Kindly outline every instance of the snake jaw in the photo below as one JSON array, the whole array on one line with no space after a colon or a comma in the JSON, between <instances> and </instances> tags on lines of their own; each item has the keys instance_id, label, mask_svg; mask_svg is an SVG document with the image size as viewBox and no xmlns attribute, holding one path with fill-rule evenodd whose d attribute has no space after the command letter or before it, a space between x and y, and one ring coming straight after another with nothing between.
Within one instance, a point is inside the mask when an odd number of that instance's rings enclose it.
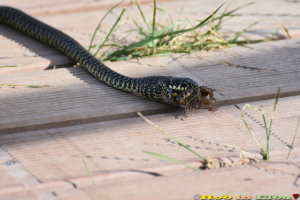
<instances>
[{"instance_id":1,"label":"snake jaw","mask_svg":"<svg viewBox=\"0 0 300 200\"><path fill-rule=\"evenodd\" d=\"M207 86L200 86L199 89L200 87L201 97L202 99L206 97L208 94L209 96L210 102L213 103L217 100L213 97L214 95L214 91L216 90L212 88L208 88Z\"/></svg>"},{"instance_id":2,"label":"snake jaw","mask_svg":"<svg viewBox=\"0 0 300 200\"><path fill-rule=\"evenodd\" d=\"M175 106L182 107L186 110L184 112L185 118L192 110L193 112L193 108L200 108L202 100L209 95L209 99L212 104L216 99L214 97L213 98L215 89L209 88L205 86L192 85L194 86L192 87L186 88L188 89L183 90L178 86L173 85L173 87L170 83L166 89L167 93L166 97L168 98L164 100L164 103L168 103L173 105Z\"/></svg>"},{"instance_id":3,"label":"snake jaw","mask_svg":"<svg viewBox=\"0 0 300 200\"><path fill-rule=\"evenodd\" d=\"M191 92L187 95L192 95L192 97L190 97L184 107L185 108L184 115L186 119L187 114L191 114L191 110L192 112L194 107L195 108L199 109L201 105L202 100L208 95L209 95L209 99L211 103L213 103L217 100L213 97L214 95L214 93L215 89L209 88L205 86L201 86L196 88L192 91L188 91Z\"/></svg>"}]
</instances>

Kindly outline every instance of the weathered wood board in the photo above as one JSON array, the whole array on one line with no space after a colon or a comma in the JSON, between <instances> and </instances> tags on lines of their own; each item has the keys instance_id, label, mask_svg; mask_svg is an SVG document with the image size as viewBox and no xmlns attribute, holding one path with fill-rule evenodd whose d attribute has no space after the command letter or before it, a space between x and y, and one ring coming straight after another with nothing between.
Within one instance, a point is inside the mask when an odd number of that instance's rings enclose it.
<instances>
[{"instance_id":1,"label":"weathered wood board","mask_svg":"<svg viewBox=\"0 0 300 200\"><path fill-rule=\"evenodd\" d=\"M99 82L71 60L59 52L37 41L0 24L0 88L0 199L121 199L192 199L194 194L221 195L248 195L280 195L291 196L299 190L300 136L296 135L290 158L286 159L296 128L300 113L300 83L299 79L300 21L300 4L293 1L267 1L260 1L237 12L244 16L227 21L224 26L226 32L240 31L259 19L259 24L251 29L245 38L264 38L279 30L275 38L282 39L287 37L277 18L287 27L293 39L252 45L248 48L238 47L216 51L126 61L106 64L114 70L132 77L140 77L152 75L164 75L190 77L200 84L216 88L216 104L205 105L185 121L182 109L150 101L141 97L111 88ZM2 0L0 4L17 7L66 33L87 48L94 30L101 18L118 1L71 1L67 0L53 1L12 1ZM260 149L246 128L241 116L241 111L246 102L264 110L269 127L278 86L281 86L280 98L275 113L271 131L270 142L271 163L256 163L256 159L261 159ZM141 152L143 150L159 153L185 162L196 167L201 167L200 159L175 143L138 116L139 111L156 124L204 157L214 159L215 168L199 172ZM185 17L195 19L203 19L224 2L219 0L197 1L184 1ZM266 147L266 135L261 113L247 109L245 115L245 119L264 150ZM99 42L105 37L124 5L128 5L129 0L115 10L103 23L94 43ZM179 17L183 1L169 1L158 5L167 9L172 16ZM133 22L129 21L111 38L111 42L126 35L126 31L134 28ZM240 165L241 150L248 152L247 157L251 159L251 165ZM233 0L230 8L235 8L250 2ZM152 8L145 4L142 8L151 20ZM132 16L138 19L138 11L134 7ZM87 173L83 160L87 163L91 176ZM134 41L136 35L132 34L127 40ZM40 88L32 88L27 85L40 85ZM143 0L142 5L150 1Z\"/></svg>"},{"instance_id":2,"label":"weathered wood board","mask_svg":"<svg viewBox=\"0 0 300 200\"><path fill-rule=\"evenodd\" d=\"M232 168L208 170L201 172L195 172L180 165L170 163L155 157L142 153L141 150L151 151L184 161L194 166L200 166L199 159L183 148L175 144L159 131L139 118L126 119L67 127L4 135L0 136L1 155L0 159L2 166L10 175L0 179L0 184L8 184L6 188L0 189L0 195L25 194L29 189L33 192L53 192L60 198L74 198L78 192L94 200L93 195L106 196L110 199L118 199L120 194L126 199L138 199L139 194L147 194L151 200L150 191L160 194L158 200L170 194L173 200L177 194L184 199L188 199L190 193L200 193L207 192L213 195L219 195L224 192L231 195L238 195L238 192L248 192L248 195L256 195L261 191L275 195L273 187L280 186L280 195L287 195L292 190L296 190L299 183L297 177L298 167L288 163L291 162L299 166L299 142L300 138L298 134L289 160L285 160L289 149L299 115L299 97L280 98L277 108L271 136L271 160L280 162L254 164L244 168L239 167L240 147L250 153L249 158L259 157L259 148L245 127L240 115L240 110L233 106L224 106L212 113L202 109L199 115L194 116L188 120L174 119L173 113L148 116L149 119L203 156L214 158L218 169L224 163L234 162L236 167ZM266 145L264 128L260 124L261 115L247 111L246 119L256 137L264 149ZM251 103L264 110L268 119L272 110L273 100L268 100ZM84 159L92 173L92 177L87 175L82 159ZM186 186L177 191L176 188L182 183ZM96 187L92 187L91 178L96 182ZM118 195L112 195L115 190L119 191ZM294 112L283 112L294 108ZM230 181L230 185L226 185L226 180ZM147 190L142 189L148 184ZM204 186L202 180L206 180ZM172 195L170 191L176 191ZM80 194L78 199L83 198ZM215 182L214 187L210 186ZM19 181L26 186L22 186ZM242 182L242 187L238 187Z\"/></svg>"},{"instance_id":3,"label":"weathered wood board","mask_svg":"<svg viewBox=\"0 0 300 200\"><path fill-rule=\"evenodd\" d=\"M115 90L101 83L79 67L63 68L51 70L37 70L24 66L16 68L1 68L1 84L18 86L2 86L0 129L1 134L70 125L125 118L136 116L136 112L141 111L148 115L175 110L170 106L156 103L122 91ZM142 59L138 61L132 61L113 63L107 65L120 73L133 77L141 77L151 75L167 75L189 77L194 79L201 85L206 85L217 89L216 96L219 102L211 106L217 107L221 105L243 103L251 101L275 98L279 85L282 85L281 97L300 94L300 82L298 77L300 72L298 52L300 48L300 40L290 40L254 45L257 50L248 49L241 47L205 53L204 60L194 56L180 56L160 57L152 59ZM25 85L42 85L50 87L34 88L26 88ZM205 60L213 60L213 65ZM232 64L243 66L241 67L231 66ZM217 64L226 62L230 64Z\"/></svg>"},{"instance_id":4,"label":"weathered wood board","mask_svg":"<svg viewBox=\"0 0 300 200\"><path fill-rule=\"evenodd\" d=\"M136 111L144 111L145 114L160 113L173 110L171 107L154 103L110 88L98 82L80 68L71 68L41 71L41 69L66 66L70 66L74 64L69 58L41 43L19 33L1 24L1 46L10 46L12 50L1 48L0 52L4 59L1 60L0 66L23 66L15 68L7 67L1 68L1 84L21 86L2 88L3 93L1 97L2 105L0 128L1 133L9 133L76 124L110 120L136 116ZM298 58L299 40L293 40L259 45L255 45L255 51L244 48L227 49L222 51L203 53L203 58L214 62L213 64L200 59L195 56L181 56L176 55L162 58L146 59L107 64L120 73L135 77L141 77L149 75L163 75L184 76L194 78L200 85L208 85L217 89L217 96L219 103L215 106L258 100L274 98L278 86L282 85L281 96L299 95L298 67L299 63ZM93 20L104 15L106 10L85 12L73 13L61 15L49 15L38 17L43 21L65 32L76 39L86 47L99 20ZM100 41L110 28L110 21L115 21L117 14L108 17L101 28L102 32L95 40ZM35 89L22 87L22 85L49 85L50 87ZM115 34L114 38L122 38L126 29L132 29L133 25L129 23L120 34ZM211 7L216 6L218 0L206 5ZM179 2L171 2L171 6L179 7ZM147 6L143 6L146 13L151 13ZM202 18L208 13L206 12L198 14ZM192 5L189 1L186 6L192 9ZM257 7L264 7L265 4L258 3ZM11 107L11 98L16 99ZM18 96L26 93L27 96ZM252 68L264 68L262 70ZM283 63L287 67L282 67ZM238 65L243 67L231 66ZM65 2L67 6L69 2Z\"/></svg>"}]
</instances>

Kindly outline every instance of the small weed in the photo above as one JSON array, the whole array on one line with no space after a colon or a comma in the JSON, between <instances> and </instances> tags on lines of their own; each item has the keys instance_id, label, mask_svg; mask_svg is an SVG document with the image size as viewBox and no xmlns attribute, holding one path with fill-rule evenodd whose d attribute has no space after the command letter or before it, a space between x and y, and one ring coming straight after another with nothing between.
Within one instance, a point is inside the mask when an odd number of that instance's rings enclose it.
<instances>
[{"instance_id":1,"label":"small weed","mask_svg":"<svg viewBox=\"0 0 300 200\"><path fill-rule=\"evenodd\" d=\"M287 156L287 158L289 158L291 150L292 150L293 146L295 140L299 125L300 120L300 116L299 115L298 121L295 132L293 138L292 142L290 146L289 152Z\"/></svg>"},{"instance_id":2,"label":"small weed","mask_svg":"<svg viewBox=\"0 0 300 200\"><path fill-rule=\"evenodd\" d=\"M84 159L82 157L82 161L84 165L87 172L91 179L91 181L94 187L96 185L92 177L88 166Z\"/></svg>"},{"instance_id":3,"label":"small weed","mask_svg":"<svg viewBox=\"0 0 300 200\"><path fill-rule=\"evenodd\" d=\"M50 87L50 85L20 85L6 84L0 84L0 86L16 87L24 87L33 88L37 88Z\"/></svg>"},{"instance_id":4,"label":"small weed","mask_svg":"<svg viewBox=\"0 0 300 200\"><path fill-rule=\"evenodd\" d=\"M242 120L244 121L245 125L255 141L261 150L261 152L263 156L263 160L269 160L270 158L270 154L269 152L270 148L270 144L269 140L270 138L271 128L275 112L276 107L277 105L280 92L281 87L279 87L276 98L273 110L273 113L270 122L269 128L267 127L265 115L263 110L254 106L249 104L245 104L242 110ZM249 108L253 110L257 110L261 111L264 123L264 127L266 132L267 144L266 151L263 150L258 141L252 132L245 119L244 114L246 108Z\"/></svg>"},{"instance_id":5,"label":"small weed","mask_svg":"<svg viewBox=\"0 0 300 200\"><path fill-rule=\"evenodd\" d=\"M183 147L194 154L198 157L203 161L205 165L204 168L215 168L213 165L213 160L211 159L207 159L197 153L190 148L186 145L181 142L168 133L166 132L161 128L145 117L139 112L138 111L138 115L151 125L155 127L155 128L159 130L167 136L173 140L179 145ZM185 166L200 172L200 168L196 168L188 164L183 162L176 159L171 158L163 155L148 151L142 150L142 152L162 158Z\"/></svg>"},{"instance_id":6,"label":"small weed","mask_svg":"<svg viewBox=\"0 0 300 200\"><path fill-rule=\"evenodd\" d=\"M33 60L28 63L20 66L18 65L4 66L0 66L0 68L6 68L19 67L23 67L29 65L31 63L32 63Z\"/></svg>"}]
</instances>

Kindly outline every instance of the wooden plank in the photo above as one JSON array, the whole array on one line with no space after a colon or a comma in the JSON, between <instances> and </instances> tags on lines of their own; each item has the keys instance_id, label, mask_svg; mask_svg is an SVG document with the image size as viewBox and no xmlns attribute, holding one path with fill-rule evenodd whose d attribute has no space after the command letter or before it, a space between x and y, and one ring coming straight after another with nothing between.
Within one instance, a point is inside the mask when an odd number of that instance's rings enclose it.
<instances>
[{"instance_id":1,"label":"wooden plank","mask_svg":"<svg viewBox=\"0 0 300 200\"><path fill-rule=\"evenodd\" d=\"M6 6L11 6L23 9L28 9L36 7L45 7L50 6L67 4L74 3L81 3L84 1L80 0L45 0L43 1L27 0L20 1L16 0L2 0L1 3L1 5ZM87 0L86 3L92 2L92 0Z\"/></svg>"},{"instance_id":2,"label":"wooden plank","mask_svg":"<svg viewBox=\"0 0 300 200\"><path fill-rule=\"evenodd\" d=\"M128 177L123 177L124 172L120 172L110 177L103 176L93 177L96 182L95 186L91 186L91 180L87 178L86 180L77 180L72 179L73 183L78 187L72 189L68 189L52 185L52 189L56 196L62 199L82 199L83 194L85 198L96 199L100 197L107 199L138 199L143 195L143 199L191 199L194 194L209 195L217 196L226 194L234 198L241 193L245 193L253 198L260 193L268 195L290 196L297 191L298 182L295 180L297 172L297 167L293 166L288 166L285 164L257 164L228 168L198 172L193 172L187 169L178 169L175 171L165 171L162 176L151 176L143 174L135 175L135 179ZM34 187L31 191L36 191L39 189ZM153 172L158 169L147 169ZM15 194L21 194L25 192L19 192ZM83 185L83 181L87 183ZM203 182L205 179L205 185ZM43 184L49 184L47 182Z\"/></svg>"},{"instance_id":3,"label":"wooden plank","mask_svg":"<svg viewBox=\"0 0 300 200\"><path fill-rule=\"evenodd\" d=\"M33 193L43 193L50 191L61 199L82 199L82 197L94 199L101 197L107 199L119 199L121 195L125 199L140 199L140 196L144 196L144 199L164 199L169 198L174 199L178 198L183 199L190 199L191 194L211 195L215 196L224 194L235 197L241 193L245 193L253 197L260 191L266 195L270 195L291 196L297 188L298 182L297 176L298 174L298 167L294 165L289 164L289 160L278 163L274 162L241 166L236 167L202 171L203 172L193 172L189 169L182 167L175 167L171 165L163 167L155 167L144 169L146 171L134 171L130 172L122 171L103 174L101 173L83 177L71 178L64 180L53 182L55 181L46 181L38 186L31 186L26 188L16 187L5 188L5 190L0 189L0 195L11 196L21 195L30 191ZM293 159L293 164L299 164L299 149L296 149L297 159ZM72 184L75 188L68 187L66 181ZM92 187L91 178L95 181L96 185ZM51 198L42 198L46 200ZM205 184L202 183L205 179Z\"/></svg>"},{"instance_id":4,"label":"wooden plank","mask_svg":"<svg viewBox=\"0 0 300 200\"><path fill-rule=\"evenodd\" d=\"M296 176L281 172L282 166L277 166L278 171L272 171L258 165L248 166L217 170L211 170L199 173L187 171L178 171L159 177L145 177L134 180L128 180L124 179L121 183L117 184L113 182L104 181L99 183L95 187L81 188L91 199L95 199L98 197L109 199L140 199L141 195L145 199L156 199L160 200L165 199L192 199L194 194L219 196L228 195L234 198L242 193L250 196L254 199L257 194L262 194L288 196L292 197L292 195L299 189L294 183ZM61 199L73 198L77 199L75 195L71 195L74 190L65 191L61 190L56 192ZM293 167L289 172L297 173L297 167ZM274 167L274 164L270 164L266 166Z\"/></svg>"},{"instance_id":5,"label":"wooden plank","mask_svg":"<svg viewBox=\"0 0 300 200\"><path fill-rule=\"evenodd\" d=\"M2 199L17 200L21 199L24 200L38 200L38 197L31 193L32 192L26 192L28 193L14 194L7 194L7 195L5 194L0 196Z\"/></svg>"},{"instance_id":6,"label":"wooden plank","mask_svg":"<svg viewBox=\"0 0 300 200\"><path fill-rule=\"evenodd\" d=\"M239 14L244 15L243 17L230 20L223 25L224 30L239 31L245 28L245 24L250 24L257 20L262 20L259 24L252 29L245 37L259 38L268 37L279 28L278 38L286 38L286 35L280 24L275 20L264 20L266 9L270 12L268 15L280 18L289 30L292 37L295 38L299 37L300 30L297 27L300 20L297 14L299 9L298 4L293 3L291 8L291 3L283 1L274 3L269 1L257 1L256 3L239 11ZM75 13L76 11L69 6L69 1L65 0L65 5L70 11L75 12L62 15L40 16L37 18L67 33L85 46L89 45L89 42L96 26L101 18L106 14L106 10L99 11L100 7L97 7L97 11L93 11L81 13ZM203 5L200 10L194 6L193 2L185 2L185 8L190 11L184 14L192 19L204 19L209 15L211 10L224 3L219 0L205 2L199 1ZM49 59L54 62L51 66L58 65L64 66L70 64L68 59L67 64L63 59L59 65L57 59L51 58L52 52L47 53L49 48L44 49L43 47L36 48L37 42L32 45L30 40L30 44L22 45L26 48L17 48L18 53L14 54L10 53L8 57L12 55L15 57L24 57L24 51L28 48L36 54ZM96 43L103 39L111 27L111 22L115 21L118 14L108 16L102 25L95 42ZM182 1L174 2L166 2L164 7L169 7L172 16L178 16L182 6ZM130 19L121 30L113 35L113 39L118 39L123 37L126 31L136 28ZM7 59L1 61L2 65L19 65L26 64L38 58L31 56L22 62L15 60L7 61ZM53 4L56 5L56 10L63 7L61 4L50 1L41 1L41 4L35 4L37 12L43 10L40 6L46 6L46 8ZM19 43L24 43L17 38L28 38L26 37L21 37L19 33L16 37L13 36L17 33L7 33L5 28L2 34L2 25L0 34ZM20 4L18 7L13 1L8 1L3 4L14 6L19 8L23 8L29 5L34 5L30 2L22 1L25 5ZM151 19L152 11L149 6L142 6L149 19ZM137 8L134 7L132 17L135 18L140 18ZM11 46L11 43L6 43L6 40L1 38L1 46ZM239 1L233 1L231 5L236 7L241 5ZM131 34L127 40L134 41L136 34ZM113 1L103 1L99 2L86 2L86 4L93 3L105 3ZM79 5L84 5L80 0L73 3ZM122 8L117 8L114 13L120 13ZM35 13L25 9L30 15ZM253 1L245 1L246 4ZM278 7L282 8L279 13ZM12 48L14 53L16 48ZM25 54L27 58L30 55ZM43 62L41 65L45 67ZM165 21L160 22L165 24ZM38 53L43 52L43 54Z\"/></svg>"},{"instance_id":7,"label":"wooden plank","mask_svg":"<svg viewBox=\"0 0 300 200\"><path fill-rule=\"evenodd\" d=\"M0 188L15 186L21 185L21 183L17 180L12 177L11 176L1 165L0 172ZM4 164L3 162L3 164L1 163L3 166Z\"/></svg>"},{"instance_id":8,"label":"wooden plank","mask_svg":"<svg viewBox=\"0 0 300 200\"><path fill-rule=\"evenodd\" d=\"M299 96L280 99L272 126L271 143L271 159L282 163L257 164L221 169L209 170L198 173L179 165L170 163L140 152L143 149L163 154L186 162L199 168L199 159L171 141L161 133L136 116L136 112L140 111L168 132L203 155L215 158L218 167L222 166L222 162L230 162L239 161L240 147L260 158L259 149L241 120L241 109L245 102L267 99L273 99L251 103L265 111L268 122L271 116L278 84L282 85L281 97L299 95L299 61L298 56L300 41L295 40L253 45L254 50L243 48L234 48L216 52L201 53L204 61L192 55L188 56L177 55L169 57L137 60L107 64L113 69L128 76L137 77L152 75L161 75L184 76L192 78L200 84L215 87L218 100L212 112L205 110L198 110L185 121L181 110L166 105L155 103L109 87L100 83L79 67L50 70L41 70L49 66L72 66L72 62L58 52L1 25L0 34L5 36L0 39L1 46L12 46L10 54L4 48L0 48L1 59L0 66L29 64L23 67L13 68L0 68L0 84L13 84L21 86L1 86L0 107L0 199L97 199L101 198L106 199L150 199L192 199L194 193L218 195L255 195L259 193L290 196L297 190L299 169L295 165L287 164L290 160L299 165L299 147L300 135L296 137L294 148L289 160L283 160L286 156L294 133L299 115ZM87 20L97 16L95 11L83 14L74 13L63 16L45 16L41 19L68 33L82 44L87 45L94 26L98 21L84 23ZM267 145L260 113L247 110L246 119L263 148ZM297 15L293 13L298 5L294 4L285 20L293 18L291 25L297 22ZM92 177L88 176L82 162L82 158L86 161L92 173ZM50 85L50 87L28 88L23 86L28 85ZM266 4L258 3L258 11L264 13ZM77 17L79 21L80 33L73 25ZM284 15L286 9L283 5L279 15ZM180 5L167 4L175 10ZM62 20L66 17L71 20L67 24ZM220 1L209 1L210 6ZM96 187L92 186L91 177L96 183ZM248 10L248 16L257 16ZM233 105L219 108L220 105L237 104ZM254 67L268 69L264 70L253 69ZM291 4L284 2L285 6Z\"/></svg>"},{"instance_id":9,"label":"wooden plank","mask_svg":"<svg viewBox=\"0 0 300 200\"><path fill-rule=\"evenodd\" d=\"M225 50L203 53L202 54L203 59L194 55L174 56L177 62L184 67L191 73L203 82L217 90L216 92L222 96L219 100L220 104L226 103L223 100L233 104L241 102L252 101L275 98L279 86L281 85L282 89L280 93L281 96L288 96L299 95L299 88L300 84L298 76L300 63L297 55L300 45L300 40L285 40L281 41L251 45L249 46L255 50L241 47L227 49Z\"/></svg>"},{"instance_id":10,"label":"wooden plank","mask_svg":"<svg viewBox=\"0 0 300 200\"><path fill-rule=\"evenodd\" d=\"M116 90L100 83L79 67L41 71L30 70L25 68L21 70L14 68L1 68L1 84L16 85L51 85L47 87L35 89L23 87L6 87L0 88L3 92L1 98L1 134L60 126L64 126L123 118L137 116L136 112L141 111L147 114L167 112L174 110L171 106L155 103L128 93ZM292 40L253 45L254 47L264 49L274 49L263 52L251 50L242 47L223 50L224 54L217 52L208 52L205 56L205 60L217 57L213 62L227 62L244 66L262 68L267 70L254 70L222 64L210 64L198 58L185 56L177 58L165 57L150 59L142 59L137 62L133 61L110 63L109 67L125 75L133 77L142 77L152 75L166 75L186 77L190 77L202 85L206 85L217 89L216 93L217 103L210 106L217 106L234 104L266 99L275 98L279 84L282 85L281 97L300 94L299 88L300 84L297 73L299 73L299 61L297 60L299 44L299 40ZM239 52L240 57L236 58L234 52ZM284 58L290 58L283 62Z\"/></svg>"},{"instance_id":11,"label":"wooden plank","mask_svg":"<svg viewBox=\"0 0 300 200\"><path fill-rule=\"evenodd\" d=\"M165 171L162 176L154 176L143 174L137 174L135 171L135 180L130 177L123 177L129 174L122 172L113 174L109 177L101 175L92 177L97 185L92 186L90 177L84 179L69 179L72 184L76 185L76 188L70 189L56 185L51 185L51 189L55 195L61 199L93 199L101 198L110 199L140 199L141 195L145 199L191 199L195 194L219 196L228 195L234 198L242 193L245 193L253 198L259 193L267 195L291 196L297 189L298 182L296 178L298 171L297 167L285 164L256 164L237 167L203 171L201 172L192 172L188 169L178 169L175 171ZM48 188L35 188L31 187L24 191L20 191L13 193L7 188L8 194L19 195L23 194L29 189L33 192L46 190ZM147 169L154 174L157 168ZM47 181L41 185L48 185ZM203 182L205 179L205 185Z\"/></svg>"},{"instance_id":12,"label":"wooden plank","mask_svg":"<svg viewBox=\"0 0 300 200\"><path fill-rule=\"evenodd\" d=\"M96 176L108 175L121 172L129 172L122 177L132 176L133 171L149 171L149 168L158 167L156 173L163 173L167 170L170 163L141 152L141 149L158 153L187 162L199 167L199 158L173 142L160 132L140 118L131 118L126 119L67 127L4 135L0 136L0 146L6 150L12 158L0 159L4 161L12 159L19 163L32 175L21 181L30 183L32 178L38 179L40 183L43 182L70 179L83 179L90 184L90 178L86 173L82 160L85 160L92 174ZM216 166L221 167L220 163L238 161L241 148L251 153L248 157L261 158L259 147L248 132L241 118L241 111L234 106L224 106L213 112L201 110L188 120L183 120L181 116L177 116L172 113L149 116L149 119L182 142L198 152L202 156L216 158ZM296 123L292 123L299 115L295 116L295 113L300 112L299 105L299 97L280 98L276 115L276 126L274 121L270 142L271 160L278 160L283 154L286 158L294 132L288 132L281 127L290 126L296 129ZM247 122L264 150L266 146L266 137L264 128L259 124L261 116L257 116L247 111L250 118L246 118ZM292 152L291 158L299 160L299 142L300 138L298 134L294 144L295 148ZM263 106L268 114L274 100L257 102L257 106ZM170 171L177 170L180 165L171 165ZM21 191L22 187L15 186L12 191ZM289 110L295 108L294 112L282 112L282 110ZM71 187L69 183L61 183L65 187ZM284 123L289 119L289 124ZM43 187L36 184L38 188ZM278 121L283 122L278 125ZM7 168L13 174L15 173ZM57 185L51 182L51 185Z\"/></svg>"},{"instance_id":13,"label":"wooden plank","mask_svg":"<svg viewBox=\"0 0 300 200\"><path fill-rule=\"evenodd\" d=\"M84 12L96 10L108 10L114 6L119 3L119 7L124 6L122 7L129 6L136 3L128 0L120 3L121 2L118 0L103 0L99 1L87 0L89 1L83 0L78 0L74 1L68 0L53 0L55 1L47 0L38 2L30 0L25 0L21 2L15 0L13 1L3 0L0 5L16 7L23 10L30 14L35 16L52 15L64 14L71 13L80 12ZM153 0L139 0L140 5L153 3ZM177 0L157 0L158 3L171 1L172 2Z\"/></svg>"},{"instance_id":14,"label":"wooden plank","mask_svg":"<svg viewBox=\"0 0 300 200\"><path fill-rule=\"evenodd\" d=\"M1 96L1 133L19 132L20 131L31 130L41 126L40 128L63 126L80 123L89 123L97 121L104 121L135 116L137 111L142 111L146 113L166 112L171 106L161 104L144 99L126 92L116 90L101 83L83 70L82 68L71 68L25 73L27 72L7 71L3 76L2 80L4 84L14 84L27 85L27 84L48 85L51 87L37 88L15 87L1 88L3 96ZM152 67L145 67L137 73L135 69L131 67L131 62L127 62L126 66L115 65L116 67L121 68L129 75L133 77L140 76L144 72L145 77L153 70L153 75L158 74L157 68L160 66ZM170 71L160 69L158 73L167 75L175 75Z\"/></svg>"},{"instance_id":15,"label":"wooden plank","mask_svg":"<svg viewBox=\"0 0 300 200\"><path fill-rule=\"evenodd\" d=\"M236 18L228 21L225 25L225 29L228 29L232 31L240 31L241 29L240 25L251 24L257 20L261 20L259 24L253 28L248 36L256 37L263 36L268 36L278 29L280 29L276 37L279 38L287 38L285 33L277 19L280 19L288 29L292 38L298 38L300 37L298 25L299 21L299 17L298 13L299 7L297 3L289 1L277 1L275 2L271 0L261 1L244 1L241 3L237 0L231 1L232 8L248 3L255 2L255 4L241 10L237 13L246 16L241 19ZM95 10L108 10L120 1L117 0L85 1L80 0L72 1L68 0L50 1L51 0L35 2L37 1L27 0L20 1L12 0L14 1L3 0L0 4L20 8L34 16L51 15L63 14L75 12L85 12ZM196 1L186 1L184 6L189 12L184 15L192 18L199 19L199 15L205 17L211 13L210 11L216 8L225 2L219 0L203 1L199 0L200 8L196 8L194 2ZM178 16L183 5L182 1L169 0L164 0L163 7L171 8L167 10L174 16ZM139 0L139 4L148 4L152 3L152 0ZM120 6L128 6L129 1L125 1ZM151 15L152 11L145 13ZM271 16L273 19L267 21ZM148 9L146 5L143 9Z\"/></svg>"}]
</instances>

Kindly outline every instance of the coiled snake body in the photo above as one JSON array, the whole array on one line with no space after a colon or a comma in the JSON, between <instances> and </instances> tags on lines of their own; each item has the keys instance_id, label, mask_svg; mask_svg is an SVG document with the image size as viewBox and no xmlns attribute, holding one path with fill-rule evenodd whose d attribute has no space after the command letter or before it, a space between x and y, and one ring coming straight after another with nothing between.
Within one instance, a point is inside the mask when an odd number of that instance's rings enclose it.
<instances>
[{"instance_id":1,"label":"coiled snake body","mask_svg":"<svg viewBox=\"0 0 300 200\"><path fill-rule=\"evenodd\" d=\"M145 97L152 100L186 108L185 109L185 115L193 107L198 107L198 103L209 94L211 102L214 99L213 94L214 90L204 86L200 86L194 81L188 78L181 78L166 76L152 76L141 78L131 78L118 73L107 67L90 53L76 41L64 33L14 8L0 6L0 22L8 25L38 40L43 42L67 55L81 65L86 70L101 81L115 88L126 91L140 94Z\"/></svg>"}]
</instances>

